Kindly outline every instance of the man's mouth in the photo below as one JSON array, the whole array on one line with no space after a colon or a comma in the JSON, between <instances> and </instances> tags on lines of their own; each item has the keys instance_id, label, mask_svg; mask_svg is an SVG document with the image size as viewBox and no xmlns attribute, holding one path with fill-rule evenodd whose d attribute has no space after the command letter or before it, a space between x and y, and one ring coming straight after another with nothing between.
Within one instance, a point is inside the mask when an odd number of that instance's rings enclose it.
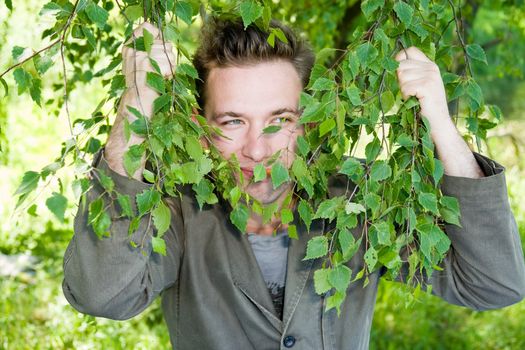
<instances>
[{"instance_id":1,"label":"man's mouth","mask_svg":"<svg viewBox=\"0 0 525 350\"><path fill-rule=\"evenodd\" d=\"M240 168L243 174L245 180L250 181L252 181L254 177L254 168L250 167L242 167ZM271 168L266 168L266 178L269 178L271 174Z\"/></svg>"},{"instance_id":2,"label":"man's mouth","mask_svg":"<svg viewBox=\"0 0 525 350\"><path fill-rule=\"evenodd\" d=\"M253 177L253 168L241 168L241 170L244 176L245 180L251 180Z\"/></svg>"}]
</instances>

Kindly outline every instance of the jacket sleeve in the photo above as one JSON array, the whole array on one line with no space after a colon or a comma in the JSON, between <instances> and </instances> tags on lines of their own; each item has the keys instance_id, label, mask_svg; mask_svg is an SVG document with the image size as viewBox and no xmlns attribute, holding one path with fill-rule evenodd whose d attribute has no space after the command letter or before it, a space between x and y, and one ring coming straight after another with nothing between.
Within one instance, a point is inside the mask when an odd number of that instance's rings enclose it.
<instances>
[{"instance_id":1,"label":"jacket sleeve","mask_svg":"<svg viewBox=\"0 0 525 350\"><path fill-rule=\"evenodd\" d=\"M432 292L450 303L464 306L477 310L500 308L521 301L525 295L525 271L523 253L517 226L509 205L503 167L487 158L475 153L476 160L487 177L476 179L445 176L442 186L443 195L456 197L459 201L461 216L461 227L447 224L446 232L451 241L451 249L441 265L443 271L434 271L429 282L432 286Z\"/></svg>"},{"instance_id":2,"label":"jacket sleeve","mask_svg":"<svg viewBox=\"0 0 525 350\"><path fill-rule=\"evenodd\" d=\"M88 223L88 204L103 194L104 190L93 176L90 189L87 193L87 205L80 204L74 223L74 235L66 251L64 258L64 269L63 292L69 303L78 311L92 315L121 320L133 317L145 309L161 291L174 283L177 279L183 247L182 224L179 204L174 198L169 198L164 202L170 207L172 220L170 228L163 237L166 242L167 257L152 252L150 237L154 232L152 223L147 216L142 217L138 228L132 236L128 235L130 220L120 215L116 202L111 203L107 194L102 195L111 215L110 237L98 238ZM123 176L110 169L101 152L95 159L94 165L114 180L116 192L130 196L134 206L135 196L153 185L148 184ZM140 245L144 241L143 249L131 247L130 239Z\"/></svg>"}]
</instances>

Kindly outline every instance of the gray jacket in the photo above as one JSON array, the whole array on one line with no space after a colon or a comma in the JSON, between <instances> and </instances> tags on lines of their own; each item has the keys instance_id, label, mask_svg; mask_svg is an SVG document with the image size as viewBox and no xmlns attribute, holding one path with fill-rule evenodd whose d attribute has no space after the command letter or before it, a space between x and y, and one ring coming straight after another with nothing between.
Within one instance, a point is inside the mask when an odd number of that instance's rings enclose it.
<instances>
[{"instance_id":1,"label":"gray jacket","mask_svg":"<svg viewBox=\"0 0 525 350\"><path fill-rule=\"evenodd\" d=\"M367 349L380 271L370 275L368 287L363 288L362 280L351 283L339 318L334 310L324 313L325 297L314 293L313 271L320 267L321 259L303 261L307 241L325 230L323 221L314 221L309 235L302 226L298 226L299 240L290 240L283 319L277 317L268 291L247 238L232 226L228 219L228 207L222 203L200 209L189 190L180 198L168 198L167 202L172 212L172 225L164 237L167 244L167 257L161 257L146 246L146 254L130 247L128 233L129 219L117 218L117 211L112 209L111 238L98 239L87 223L87 206L80 208L75 220L75 234L65 254L63 291L70 304L81 312L113 319L127 319L141 313L160 293L165 317L174 349L283 349L292 347L298 349ZM444 271L436 271L432 276L433 293L451 303L479 310L503 307L520 301L525 296L525 272L522 249L516 225L509 207L503 168L489 159L475 155L487 178L471 179L445 176L442 187L444 194L457 197L460 203L462 228L448 225L446 231L452 242L452 249L443 263ZM124 177L112 171L102 157L97 166L112 177L118 191L133 197L151 185ZM360 249L348 264L355 273L362 268L364 250ZM334 177L329 185L333 194L346 189L346 182ZM88 193L88 203L98 197L104 190L93 180L93 187ZM132 239L141 242L149 223L144 219Z\"/></svg>"}]
</instances>

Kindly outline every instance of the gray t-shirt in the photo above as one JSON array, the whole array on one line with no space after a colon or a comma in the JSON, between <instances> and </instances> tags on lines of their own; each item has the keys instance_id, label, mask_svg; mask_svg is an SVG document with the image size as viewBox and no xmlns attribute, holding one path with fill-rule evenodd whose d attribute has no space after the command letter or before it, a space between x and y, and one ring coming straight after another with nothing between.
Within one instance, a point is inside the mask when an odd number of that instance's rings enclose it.
<instances>
[{"instance_id":1,"label":"gray t-shirt","mask_svg":"<svg viewBox=\"0 0 525 350\"><path fill-rule=\"evenodd\" d=\"M248 233L248 238L257 261L271 296L273 303L278 315L282 320L287 263L287 255L289 243L289 239L287 231L283 231L271 236Z\"/></svg>"}]
</instances>

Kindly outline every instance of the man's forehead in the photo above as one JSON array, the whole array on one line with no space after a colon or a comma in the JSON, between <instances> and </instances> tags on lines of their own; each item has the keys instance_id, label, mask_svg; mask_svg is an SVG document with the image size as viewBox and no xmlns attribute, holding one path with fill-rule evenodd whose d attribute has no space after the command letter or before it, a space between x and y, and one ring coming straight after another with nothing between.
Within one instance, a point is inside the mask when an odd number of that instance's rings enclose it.
<instances>
[{"instance_id":1,"label":"man's forehead","mask_svg":"<svg viewBox=\"0 0 525 350\"><path fill-rule=\"evenodd\" d=\"M212 69L208 77L206 87L205 109L208 116L229 112L234 112L238 114L257 112L267 115L282 112L297 112L299 98L302 88L302 84L296 71L292 64L286 61L271 61L248 66L218 67Z\"/></svg>"}]
</instances>

